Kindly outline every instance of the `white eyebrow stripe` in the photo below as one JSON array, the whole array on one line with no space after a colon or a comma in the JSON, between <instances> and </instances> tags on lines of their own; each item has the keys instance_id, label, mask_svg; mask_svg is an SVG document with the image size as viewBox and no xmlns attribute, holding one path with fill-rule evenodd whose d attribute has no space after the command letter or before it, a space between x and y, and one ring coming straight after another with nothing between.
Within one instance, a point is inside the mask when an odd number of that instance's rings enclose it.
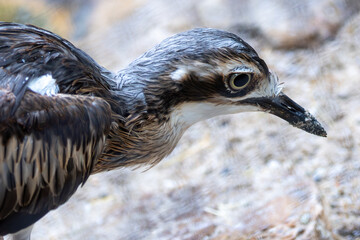
<instances>
[{"instance_id":1,"label":"white eyebrow stripe","mask_svg":"<svg viewBox=\"0 0 360 240\"><path fill-rule=\"evenodd\" d=\"M185 76L189 74L190 70L183 67L181 67L179 68L173 72L171 74L171 78L176 81L178 81L185 77Z\"/></svg>"},{"instance_id":2,"label":"white eyebrow stripe","mask_svg":"<svg viewBox=\"0 0 360 240\"><path fill-rule=\"evenodd\" d=\"M51 74L47 74L37 78L31 79L29 84L28 87L29 89L42 95L46 95L51 96L57 94L59 91L59 87L56 82L56 81L52 76Z\"/></svg>"},{"instance_id":3,"label":"white eyebrow stripe","mask_svg":"<svg viewBox=\"0 0 360 240\"><path fill-rule=\"evenodd\" d=\"M197 76L204 77L210 76L216 73L220 69L214 69L214 68L211 64L199 62L200 61L196 61L189 65L183 64L179 65L175 71L170 74L171 78L176 81L179 81L191 73L195 73Z\"/></svg>"},{"instance_id":4,"label":"white eyebrow stripe","mask_svg":"<svg viewBox=\"0 0 360 240\"><path fill-rule=\"evenodd\" d=\"M230 71L235 73L237 72L242 73L252 73L256 72L252 69L245 66L240 66L236 67Z\"/></svg>"}]
</instances>

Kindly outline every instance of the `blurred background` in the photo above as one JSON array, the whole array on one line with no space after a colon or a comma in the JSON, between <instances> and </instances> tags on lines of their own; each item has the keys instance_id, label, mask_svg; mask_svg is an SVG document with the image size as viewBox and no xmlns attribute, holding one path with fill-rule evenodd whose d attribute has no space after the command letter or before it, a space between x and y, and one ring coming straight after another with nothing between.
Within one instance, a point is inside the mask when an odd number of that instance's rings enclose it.
<instances>
[{"instance_id":1,"label":"blurred background","mask_svg":"<svg viewBox=\"0 0 360 240\"><path fill-rule=\"evenodd\" d=\"M187 0L21 0L0 0L0 20L34 24L52 31L69 40L92 56L98 63L113 71L123 68L138 56L166 37L196 27L208 27L224 29L237 34L254 47L272 70L276 72L284 83L286 93L316 116L329 133L327 138L316 137L294 128L279 118L261 113L247 113L220 117L196 124L188 130L173 153L166 159L151 169L122 169L92 176L68 203L47 215L34 226L32 239L181 239L194 240L201 239L224 240L247 239L360 239L360 22L360 0L205 0L201 1Z\"/></svg>"}]
</instances>

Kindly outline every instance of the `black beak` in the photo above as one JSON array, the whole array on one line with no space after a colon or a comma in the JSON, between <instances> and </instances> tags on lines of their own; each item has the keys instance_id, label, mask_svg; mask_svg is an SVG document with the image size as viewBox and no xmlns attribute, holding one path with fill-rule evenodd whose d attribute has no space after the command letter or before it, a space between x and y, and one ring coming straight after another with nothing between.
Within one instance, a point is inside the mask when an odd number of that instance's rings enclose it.
<instances>
[{"instance_id":1,"label":"black beak","mask_svg":"<svg viewBox=\"0 0 360 240\"><path fill-rule=\"evenodd\" d=\"M301 129L309 133L320 136L324 137L328 136L326 132L319 122L308 112L302 107L295 102L286 95L281 92L278 96L274 97L270 97L254 98L243 100L245 102L252 105L256 105L260 107L263 111L268 112L277 116L287 121L293 126Z\"/></svg>"}]
</instances>

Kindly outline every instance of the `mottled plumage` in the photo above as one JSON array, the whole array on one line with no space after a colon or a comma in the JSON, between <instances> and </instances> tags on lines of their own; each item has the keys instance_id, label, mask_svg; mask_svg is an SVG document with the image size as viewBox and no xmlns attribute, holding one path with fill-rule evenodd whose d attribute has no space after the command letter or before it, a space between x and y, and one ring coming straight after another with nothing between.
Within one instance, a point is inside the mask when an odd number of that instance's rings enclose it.
<instances>
[{"instance_id":1,"label":"mottled plumage","mask_svg":"<svg viewBox=\"0 0 360 240\"><path fill-rule=\"evenodd\" d=\"M281 92L281 87L275 74L270 71L264 62L250 46L234 34L214 29L195 29L170 37L141 56L115 75L100 66L86 54L67 41L52 33L33 26L10 23L0 23L0 235L19 233L15 237L30 236L31 226L49 211L66 202L76 190L91 174L120 167L157 163L172 151L186 129L195 122L219 115L250 111L267 111L284 119L295 126L312 133L325 136L325 131L311 115Z\"/></svg>"}]
</instances>

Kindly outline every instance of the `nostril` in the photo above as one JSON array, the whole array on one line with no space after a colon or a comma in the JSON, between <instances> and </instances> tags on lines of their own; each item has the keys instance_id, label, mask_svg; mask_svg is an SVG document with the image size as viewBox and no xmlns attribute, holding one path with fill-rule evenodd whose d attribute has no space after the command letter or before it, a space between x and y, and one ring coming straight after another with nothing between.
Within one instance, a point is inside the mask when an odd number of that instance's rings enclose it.
<instances>
[{"instance_id":1,"label":"nostril","mask_svg":"<svg viewBox=\"0 0 360 240\"><path fill-rule=\"evenodd\" d=\"M288 111L292 112L293 113L299 112L296 110L296 109L284 103L280 103L281 106Z\"/></svg>"},{"instance_id":2,"label":"nostril","mask_svg":"<svg viewBox=\"0 0 360 240\"><path fill-rule=\"evenodd\" d=\"M293 112L297 112L297 110L296 109L292 107L287 105L283 105L284 107L288 109L288 110Z\"/></svg>"}]
</instances>

